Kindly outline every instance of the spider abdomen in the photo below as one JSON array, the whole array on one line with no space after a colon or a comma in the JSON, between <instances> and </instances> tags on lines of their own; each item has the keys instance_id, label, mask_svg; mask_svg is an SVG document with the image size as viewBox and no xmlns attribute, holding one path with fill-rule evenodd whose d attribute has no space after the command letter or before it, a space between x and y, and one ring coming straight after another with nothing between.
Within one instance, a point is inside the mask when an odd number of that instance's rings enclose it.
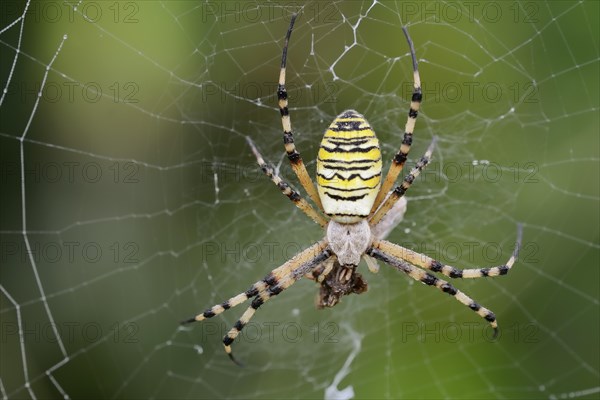
<instances>
[{"instance_id":1,"label":"spider abdomen","mask_svg":"<svg viewBox=\"0 0 600 400\"><path fill-rule=\"evenodd\" d=\"M365 218L369 215L381 183L381 172L382 168L381 153L378 140L372 128L362 115L353 110L346 110L333 121L327 130L321 142L317 160L317 188L325 213L340 223L355 223Z\"/></svg>"}]
</instances>

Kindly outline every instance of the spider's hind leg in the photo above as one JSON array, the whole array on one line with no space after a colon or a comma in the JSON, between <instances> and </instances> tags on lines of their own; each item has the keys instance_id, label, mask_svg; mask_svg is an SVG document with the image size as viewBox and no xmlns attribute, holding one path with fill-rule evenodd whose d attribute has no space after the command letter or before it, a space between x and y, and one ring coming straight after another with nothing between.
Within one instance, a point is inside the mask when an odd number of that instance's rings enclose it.
<instances>
[{"instance_id":1,"label":"spider's hind leg","mask_svg":"<svg viewBox=\"0 0 600 400\"><path fill-rule=\"evenodd\" d=\"M405 194L422 171L430 162L436 141L436 137L434 137L422 158L417 163L413 169L405 176L402 183L394 188L394 190L389 193L389 195L381 205L374 213L370 220L371 224L376 225L380 223L380 222L394 206Z\"/></svg>"},{"instance_id":2,"label":"spider's hind leg","mask_svg":"<svg viewBox=\"0 0 600 400\"><path fill-rule=\"evenodd\" d=\"M413 91L402 143L398 151L394 157L391 165L373 206L371 216L375 213L384 200L393 185L396 181L398 176L401 172L407 159L412 144L415 125L422 99L421 81L418 69L418 64L415 52L414 45L405 26L402 29L410 49L413 67Z\"/></svg>"},{"instance_id":3,"label":"spider's hind leg","mask_svg":"<svg viewBox=\"0 0 600 400\"><path fill-rule=\"evenodd\" d=\"M253 142L249 137L246 137L248 143L252 151L255 156L260 167L264 174L271 179L271 180L281 191L285 195L303 212L314 221L322 227L325 227L327 223L327 219L312 207L298 192L291 188L289 184L281 179L273 167L265 161Z\"/></svg>"},{"instance_id":4,"label":"spider's hind leg","mask_svg":"<svg viewBox=\"0 0 600 400\"><path fill-rule=\"evenodd\" d=\"M283 130L283 140L285 149L292 168L297 177L309 196L319 209L323 210L322 203L315 186L307 171L301 156L295 146L288 106L288 98L286 86L286 72L287 54L289 42L297 14L292 14L289 27L285 37L285 41L282 52L281 66L278 84L277 95Z\"/></svg>"}]
</instances>

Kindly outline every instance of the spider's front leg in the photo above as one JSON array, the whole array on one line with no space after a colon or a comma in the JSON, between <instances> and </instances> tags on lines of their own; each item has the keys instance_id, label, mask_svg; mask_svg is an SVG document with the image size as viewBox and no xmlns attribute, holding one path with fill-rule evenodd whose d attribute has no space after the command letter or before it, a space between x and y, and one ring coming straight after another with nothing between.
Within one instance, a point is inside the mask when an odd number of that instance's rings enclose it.
<instances>
[{"instance_id":1,"label":"spider's front leg","mask_svg":"<svg viewBox=\"0 0 600 400\"><path fill-rule=\"evenodd\" d=\"M484 268L462 269L458 269L452 266L444 264L432 258L420 253L411 250L385 240L374 240L373 247L378 249L397 258L404 260L411 264L415 265L433 272L440 273L451 278L470 278L493 277L507 274L510 271L517 259L522 239L522 225L518 223L517 230L517 236L513 252L507 262L502 265Z\"/></svg>"},{"instance_id":2,"label":"spider's front leg","mask_svg":"<svg viewBox=\"0 0 600 400\"><path fill-rule=\"evenodd\" d=\"M270 299L288 288L301 278L317 265L326 262L327 259L331 257L332 253L328 246L327 240L324 239L294 257L283 266L286 273L274 279L271 286L259 292L253 300L251 304L246 310L240 318L223 338L224 350L235 364L241 365L235 358L232 352L231 345L242 330L248 323L254 315L257 309Z\"/></svg>"},{"instance_id":3,"label":"spider's front leg","mask_svg":"<svg viewBox=\"0 0 600 400\"><path fill-rule=\"evenodd\" d=\"M496 317L493 312L477 303L471 298L444 280L438 278L412 265L414 264L426 269L443 274L452 278L474 278L504 275L511 269L517 259L522 239L522 227L520 223L517 228L517 239L513 253L505 265L487 268L468 269L460 270L450 266L444 265L431 258L404 248L388 241L376 239L366 253L371 256L381 260L409 275L410 277L427 285L436 287L440 290L450 295L486 320L494 330L494 338L498 333Z\"/></svg>"},{"instance_id":4,"label":"spider's front leg","mask_svg":"<svg viewBox=\"0 0 600 400\"><path fill-rule=\"evenodd\" d=\"M183 325L195 322L199 322L211 318L256 296L275 285L288 275L301 263L310 260L311 254L315 256L326 248L327 244L326 240L322 240L308 248L281 266L273 270L266 276L262 279L256 282L246 291L238 294L219 304L213 306L200 313L195 316L180 322Z\"/></svg>"},{"instance_id":5,"label":"spider's front leg","mask_svg":"<svg viewBox=\"0 0 600 400\"><path fill-rule=\"evenodd\" d=\"M367 252L367 254L385 262L403 272L415 280L436 288L452 296L461 303L466 306L488 322L494 330L494 339L498 333L497 323L495 315L492 311L484 307L477 303L471 298L447 282L432 275L416 267L415 267L400 259L392 256L376 248L372 247Z\"/></svg>"}]
</instances>

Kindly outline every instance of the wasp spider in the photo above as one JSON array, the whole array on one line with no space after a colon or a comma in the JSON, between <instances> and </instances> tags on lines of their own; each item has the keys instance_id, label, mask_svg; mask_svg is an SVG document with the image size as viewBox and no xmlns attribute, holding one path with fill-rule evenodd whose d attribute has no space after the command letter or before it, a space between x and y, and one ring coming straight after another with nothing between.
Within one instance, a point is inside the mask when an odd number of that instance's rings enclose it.
<instances>
[{"instance_id":1,"label":"wasp spider","mask_svg":"<svg viewBox=\"0 0 600 400\"><path fill-rule=\"evenodd\" d=\"M333 307L344 295L364 292L368 285L356 270L361 258L365 259L370 270L377 273L378 266L373 258L385 262L414 279L450 295L486 320L497 335L497 323L494 313L481 305L443 279L438 278L427 271L441 274L451 278L467 278L492 277L507 274L515 262L523 231L519 225L515 250L505 265L472 269L458 269L383 239L389 229L397 223L394 219L405 204L403 196L430 160L434 146L434 139L425 153L399 185L392 188L406 161L412 143L414 127L422 97L419 72L413 44L407 30L403 28L412 58L414 86L402 143L392 162L386 177L382 182L382 161L379 143L372 128L363 116L354 110L346 110L333 121L324 134L318 154L316 188L308 174L302 159L295 146L291 127L285 83L287 50L296 15L293 15L285 38L277 94L283 129L283 142L293 170L319 212L297 192L278 176L273 167L266 163L251 140L247 140L262 170L295 205L325 230L325 237L271 272L262 279L251 285L249 289L181 323L185 324L211 318L252 298L251 304L223 339L225 351L234 362L231 345L259 307L305 276L320 283L321 287L317 307Z\"/></svg>"}]
</instances>

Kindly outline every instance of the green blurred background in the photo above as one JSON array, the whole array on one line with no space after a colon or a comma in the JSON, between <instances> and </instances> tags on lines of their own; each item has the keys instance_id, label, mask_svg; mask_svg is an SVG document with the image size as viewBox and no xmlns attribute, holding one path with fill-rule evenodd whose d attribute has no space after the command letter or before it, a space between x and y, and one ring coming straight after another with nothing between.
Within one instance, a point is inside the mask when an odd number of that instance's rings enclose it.
<instances>
[{"instance_id":1,"label":"green blurred background","mask_svg":"<svg viewBox=\"0 0 600 400\"><path fill-rule=\"evenodd\" d=\"M0 390L4 398L140 398L597 398L599 394L599 120L599 2L313 2L300 7L300 2L80 2L30 2L24 19L25 2L2 1L0 78L7 91L0 104L1 220L0 319L2 324ZM497 314L503 335L491 342L485 323L459 303L384 266L376 277L363 269L371 290L360 296L350 296L332 310L314 309L315 284L303 280L262 308L233 349L247 367L234 367L222 350L221 337L243 311L243 306L205 323L180 329L178 322L241 291L323 234L317 226L293 207L257 169L244 137L249 135L285 178L298 186L284 156L275 94L283 37L293 11L301 11L290 45L288 83L296 141L311 174L323 129L342 111L351 107L366 115L377 133L388 161L400 144L412 82L410 58L400 27L406 23L415 43L425 98L409 163L421 155L435 134L438 138L434 162L410 191L407 215L389 239L461 267L501 264L511 253L518 221L525 226L521 259L508 277L454 283Z\"/></svg>"}]
</instances>

